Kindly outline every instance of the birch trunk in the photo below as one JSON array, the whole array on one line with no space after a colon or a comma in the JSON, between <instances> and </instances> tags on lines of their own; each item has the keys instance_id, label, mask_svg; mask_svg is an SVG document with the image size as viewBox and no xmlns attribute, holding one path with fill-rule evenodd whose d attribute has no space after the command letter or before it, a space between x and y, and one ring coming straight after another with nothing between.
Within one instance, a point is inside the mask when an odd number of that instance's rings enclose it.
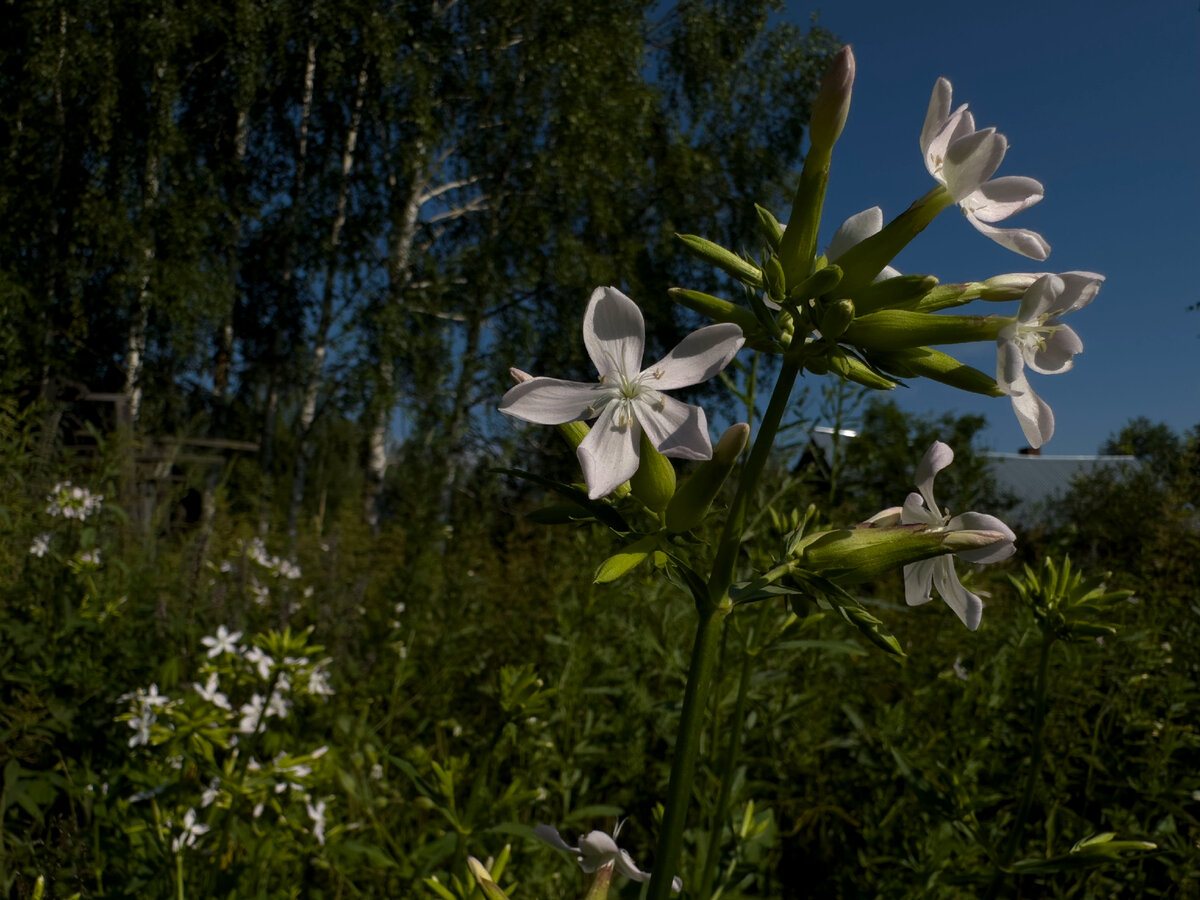
<instances>
[{"instance_id":1,"label":"birch trunk","mask_svg":"<svg viewBox=\"0 0 1200 900\"><path fill-rule=\"evenodd\" d=\"M288 515L288 533L293 540L297 537L299 513L303 499L308 462L312 452L311 435L333 319L334 286L338 248L342 229L345 224L351 173L358 136L368 76L365 65L358 74L355 99L341 160L341 170L334 218L331 224L318 325L314 337L312 357L306 374L300 413L297 424L298 443Z\"/></svg>"}]
</instances>

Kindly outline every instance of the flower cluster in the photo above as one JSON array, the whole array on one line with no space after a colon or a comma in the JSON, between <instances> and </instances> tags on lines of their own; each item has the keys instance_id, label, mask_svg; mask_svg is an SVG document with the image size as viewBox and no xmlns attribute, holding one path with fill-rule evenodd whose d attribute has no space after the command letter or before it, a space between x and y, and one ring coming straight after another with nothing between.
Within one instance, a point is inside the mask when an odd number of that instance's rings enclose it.
<instances>
[{"instance_id":1,"label":"flower cluster","mask_svg":"<svg viewBox=\"0 0 1200 900\"><path fill-rule=\"evenodd\" d=\"M105 497L101 494L93 494L89 489L74 485L69 480L57 483L47 496L46 513L51 516L82 521L99 512Z\"/></svg>"}]
</instances>

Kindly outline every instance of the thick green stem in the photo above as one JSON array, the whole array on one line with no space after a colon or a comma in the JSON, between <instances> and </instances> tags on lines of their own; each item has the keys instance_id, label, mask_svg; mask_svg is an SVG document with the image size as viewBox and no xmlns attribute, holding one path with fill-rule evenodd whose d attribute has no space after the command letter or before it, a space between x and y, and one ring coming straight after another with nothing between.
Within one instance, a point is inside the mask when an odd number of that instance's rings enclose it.
<instances>
[{"instance_id":1,"label":"thick green stem","mask_svg":"<svg viewBox=\"0 0 1200 900\"><path fill-rule=\"evenodd\" d=\"M1043 740L1048 680L1048 666L1050 649L1054 641L1052 636L1044 635L1041 645L1035 691L1035 706L1033 726L1033 740L1030 765L1020 802L1009 834L998 857L998 869L989 888L987 900L996 900L1003 884L1006 869L1015 855L1030 811L1043 757Z\"/></svg>"},{"instance_id":2,"label":"thick green stem","mask_svg":"<svg viewBox=\"0 0 1200 900\"><path fill-rule=\"evenodd\" d=\"M691 658L668 789L665 811L656 850L655 867L648 894L649 900L668 900L673 879L679 860L704 718L720 641L720 624L731 608L728 592L732 582L749 506L777 434L802 361L789 356L785 359L755 443L740 478L737 493L726 520L708 583L707 602L698 602L699 621Z\"/></svg>"}]
</instances>

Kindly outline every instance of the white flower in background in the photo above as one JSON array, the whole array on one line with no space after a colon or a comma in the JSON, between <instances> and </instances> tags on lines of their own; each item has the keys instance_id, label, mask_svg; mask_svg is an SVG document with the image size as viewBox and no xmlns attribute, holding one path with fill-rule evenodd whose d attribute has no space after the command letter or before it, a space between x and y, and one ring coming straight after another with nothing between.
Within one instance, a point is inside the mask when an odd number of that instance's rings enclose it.
<instances>
[{"instance_id":1,"label":"white flower in background","mask_svg":"<svg viewBox=\"0 0 1200 900\"><path fill-rule=\"evenodd\" d=\"M1040 276L1029 288L1022 299L1016 321L1002 330L998 337L997 383L1011 398L1014 410L1030 445L1036 449L1051 439L1054 429L1053 411L1032 389L1025 374L1026 367L1041 374L1057 374L1073 368L1073 357L1083 350L1082 342L1073 329L1061 323L1061 317L1092 303L1105 277L1091 272L1067 272L1060 275L1048 274Z\"/></svg>"},{"instance_id":2,"label":"white flower in background","mask_svg":"<svg viewBox=\"0 0 1200 900\"><path fill-rule=\"evenodd\" d=\"M231 711L231 706L227 696L219 691L219 677L217 671L212 671L203 687L193 682L193 687L202 699L224 710Z\"/></svg>"},{"instance_id":3,"label":"white flower in background","mask_svg":"<svg viewBox=\"0 0 1200 900\"><path fill-rule=\"evenodd\" d=\"M101 566L101 551L97 548L90 551L79 553L76 557L76 561L80 566L97 567Z\"/></svg>"},{"instance_id":4,"label":"white flower in background","mask_svg":"<svg viewBox=\"0 0 1200 900\"><path fill-rule=\"evenodd\" d=\"M194 845L197 838L210 830L210 826L202 824L197 824L195 809L189 809L185 815L183 825L183 831L172 841L172 848L174 852L178 852L184 847L190 847Z\"/></svg>"},{"instance_id":5,"label":"white flower in background","mask_svg":"<svg viewBox=\"0 0 1200 900\"><path fill-rule=\"evenodd\" d=\"M900 520L902 524L921 524L940 531L974 531L995 532L997 537L995 543L953 554L973 563L990 563L1002 560L1015 553L1015 535L1003 522L992 516L971 511L951 518L937 506L933 493L933 483L937 473L951 464L954 457L953 450L942 441L935 441L918 464L915 478L919 492L909 494L902 509ZM903 570L906 600L909 605L918 605L930 601L933 587L970 630L976 630L981 619L982 605L980 598L963 587L956 574L951 556L948 554L906 565Z\"/></svg>"},{"instance_id":6,"label":"white flower in background","mask_svg":"<svg viewBox=\"0 0 1200 900\"><path fill-rule=\"evenodd\" d=\"M214 777L206 788L202 792L200 804L203 809L213 804L220 794L220 783L218 778Z\"/></svg>"},{"instance_id":7,"label":"white flower in background","mask_svg":"<svg viewBox=\"0 0 1200 900\"><path fill-rule=\"evenodd\" d=\"M976 132L973 117L965 104L951 112L952 86L946 78L939 78L933 91L920 138L920 144L928 172L948 190L953 200L976 229L1001 245L1030 258L1043 261L1049 254L1050 246L1041 235L1027 229L1004 229L993 227L993 223L1004 220L1040 201L1045 194L1042 185L1034 179L1020 176L1007 176L991 179L1007 151L1007 140L992 127Z\"/></svg>"},{"instance_id":8,"label":"white flower in background","mask_svg":"<svg viewBox=\"0 0 1200 900\"><path fill-rule=\"evenodd\" d=\"M49 550L49 545L51 536L48 532L35 536L29 549L29 553L42 559Z\"/></svg>"},{"instance_id":9,"label":"white flower in background","mask_svg":"<svg viewBox=\"0 0 1200 900\"><path fill-rule=\"evenodd\" d=\"M253 646L244 651L243 656L247 662L256 667L258 675L264 680L268 679L274 662L273 658L257 647Z\"/></svg>"},{"instance_id":10,"label":"white flower in background","mask_svg":"<svg viewBox=\"0 0 1200 900\"><path fill-rule=\"evenodd\" d=\"M286 718L292 704L284 698L278 689L272 693L266 708L266 713L269 717L273 715L281 718Z\"/></svg>"},{"instance_id":11,"label":"white flower in background","mask_svg":"<svg viewBox=\"0 0 1200 900\"><path fill-rule=\"evenodd\" d=\"M142 745L148 746L150 742L150 730L157 718L151 710L143 710L140 714L128 720L128 724L135 732L134 736L130 738L128 743L130 747Z\"/></svg>"},{"instance_id":12,"label":"white flower in background","mask_svg":"<svg viewBox=\"0 0 1200 900\"><path fill-rule=\"evenodd\" d=\"M252 734L257 730L265 712L266 700L260 694L253 694L249 703L242 705L240 709L242 717L237 730L244 734Z\"/></svg>"},{"instance_id":13,"label":"white flower in background","mask_svg":"<svg viewBox=\"0 0 1200 900\"><path fill-rule=\"evenodd\" d=\"M321 696L332 696L334 692L329 683L329 676L326 671L318 667L314 667L309 675L307 688L310 695Z\"/></svg>"},{"instance_id":14,"label":"white flower in background","mask_svg":"<svg viewBox=\"0 0 1200 900\"><path fill-rule=\"evenodd\" d=\"M257 580L251 577L249 586L252 598L257 605L264 606L270 596L270 588L259 584Z\"/></svg>"},{"instance_id":15,"label":"white flower in background","mask_svg":"<svg viewBox=\"0 0 1200 900\"><path fill-rule=\"evenodd\" d=\"M215 636L206 636L201 639L201 643L208 648L207 657L213 658L224 653L238 654L239 650L237 642L242 637L242 632L230 632L225 625L220 625Z\"/></svg>"},{"instance_id":16,"label":"white flower in background","mask_svg":"<svg viewBox=\"0 0 1200 900\"><path fill-rule=\"evenodd\" d=\"M830 241L826 253L827 257L832 264L850 249L864 240L880 232L883 227L883 215L881 207L875 206L849 217L837 230ZM890 266L886 266L874 277L876 281L899 276L901 272Z\"/></svg>"},{"instance_id":17,"label":"white flower in background","mask_svg":"<svg viewBox=\"0 0 1200 900\"><path fill-rule=\"evenodd\" d=\"M308 815L313 822L312 834L322 846L325 841L325 820L326 802L322 800L317 802L315 806L310 801L306 799L306 807Z\"/></svg>"},{"instance_id":18,"label":"white flower in background","mask_svg":"<svg viewBox=\"0 0 1200 900\"><path fill-rule=\"evenodd\" d=\"M641 369L645 338L644 318L636 303L613 287L600 287L592 294L584 318L583 335L587 351L600 376L599 384L586 384L545 377L529 378L507 392L500 405L501 412L535 424L556 425L592 419L597 420L576 451L593 500L610 493L636 473L640 459L640 438L644 430L654 448L667 457L698 460L711 458L712 450L705 413L701 408L668 397L663 391L694 385L713 377L731 361L745 341L739 326L727 323L710 325L691 333L661 361L646 369Z\"/></svg>"},{"instance_id":19,"label":"white flower in background","mask_svg":"<svg viewBox=\"0 0 1200 900\"><path fill-rule=\"evenodd\" d=\"M535 836L551 846L574 855L579 866L587 874L606 866L611 866L619 873L632 880L645 883L651 879L651 873L640 870L627 852L617 846L615 839L619 834L622 823L618 823L612 835L596 829L580 837L578 847L571 847L564 841L556 829L547 825L537 825L534 830ZM677 876L673 879L672 890L677 893L682 890L682 880Z\"/></svg>"},{"instance_id":20,"label":"white flower in background","mask_svg":"<svg viewBox=\"0 0 1200 900\"><path fill-rule=\"evenodd\" d=\"M93 493L88 489L73 485L69 480L56 484L47 497L46 513L52 516L82 521L100 510L103 499L103 495Z\"/></svg>"}]
</instances>

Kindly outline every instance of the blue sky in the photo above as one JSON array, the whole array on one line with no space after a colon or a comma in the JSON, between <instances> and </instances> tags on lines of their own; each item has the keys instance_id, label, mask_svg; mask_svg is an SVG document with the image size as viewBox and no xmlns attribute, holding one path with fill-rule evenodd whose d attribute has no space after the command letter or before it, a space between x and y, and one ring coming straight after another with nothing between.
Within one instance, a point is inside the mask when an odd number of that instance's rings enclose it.
<instances>
[{"instance_id":1,"label":"blue sky","mask_svg":"<svg viewBox=\"0 0 1200 900\"><path fill-rule=\"evenodd\" d=\"M969 103L979 127L996 126L1011 146L998 175L1026 175L1042 181L1047 196L1040 204L1001 224L1037 229L1053 246L1049 259L1041 264L1006 250L975 231L956 210L947 211L895 260L901 271L934 274L944 282L976 279L1006 272L1089 270L1107 275L1097 301L1068 320L1086 345L1072 372L1055 376L1030 375L1035 389L1054 409L1058 426L1045 454L1092 453L1134 415L1165 422L1180 432L1200 422L1200 312L1186 310L1200 299L1195 269L1200 249L1200 13L1197 0L1158 0L1137 4L1111 0L986 3L843 0L823 6L789 0L787 18L803 24L811 14L855 48L857 76L849 121L835 152L821 238L826 241L845 216L878 204L889 220L932 186L917 141L936 77L947 76L954 85L954 104ZM1008 400L977 397L922 381L892 393L903 408L916 412L968 411L988 417L982 443L994 450L1015 451L1025 442ZM985 371L994 372L995 346L973 345L955 355Z\"/></svg>"}]
</instances>

